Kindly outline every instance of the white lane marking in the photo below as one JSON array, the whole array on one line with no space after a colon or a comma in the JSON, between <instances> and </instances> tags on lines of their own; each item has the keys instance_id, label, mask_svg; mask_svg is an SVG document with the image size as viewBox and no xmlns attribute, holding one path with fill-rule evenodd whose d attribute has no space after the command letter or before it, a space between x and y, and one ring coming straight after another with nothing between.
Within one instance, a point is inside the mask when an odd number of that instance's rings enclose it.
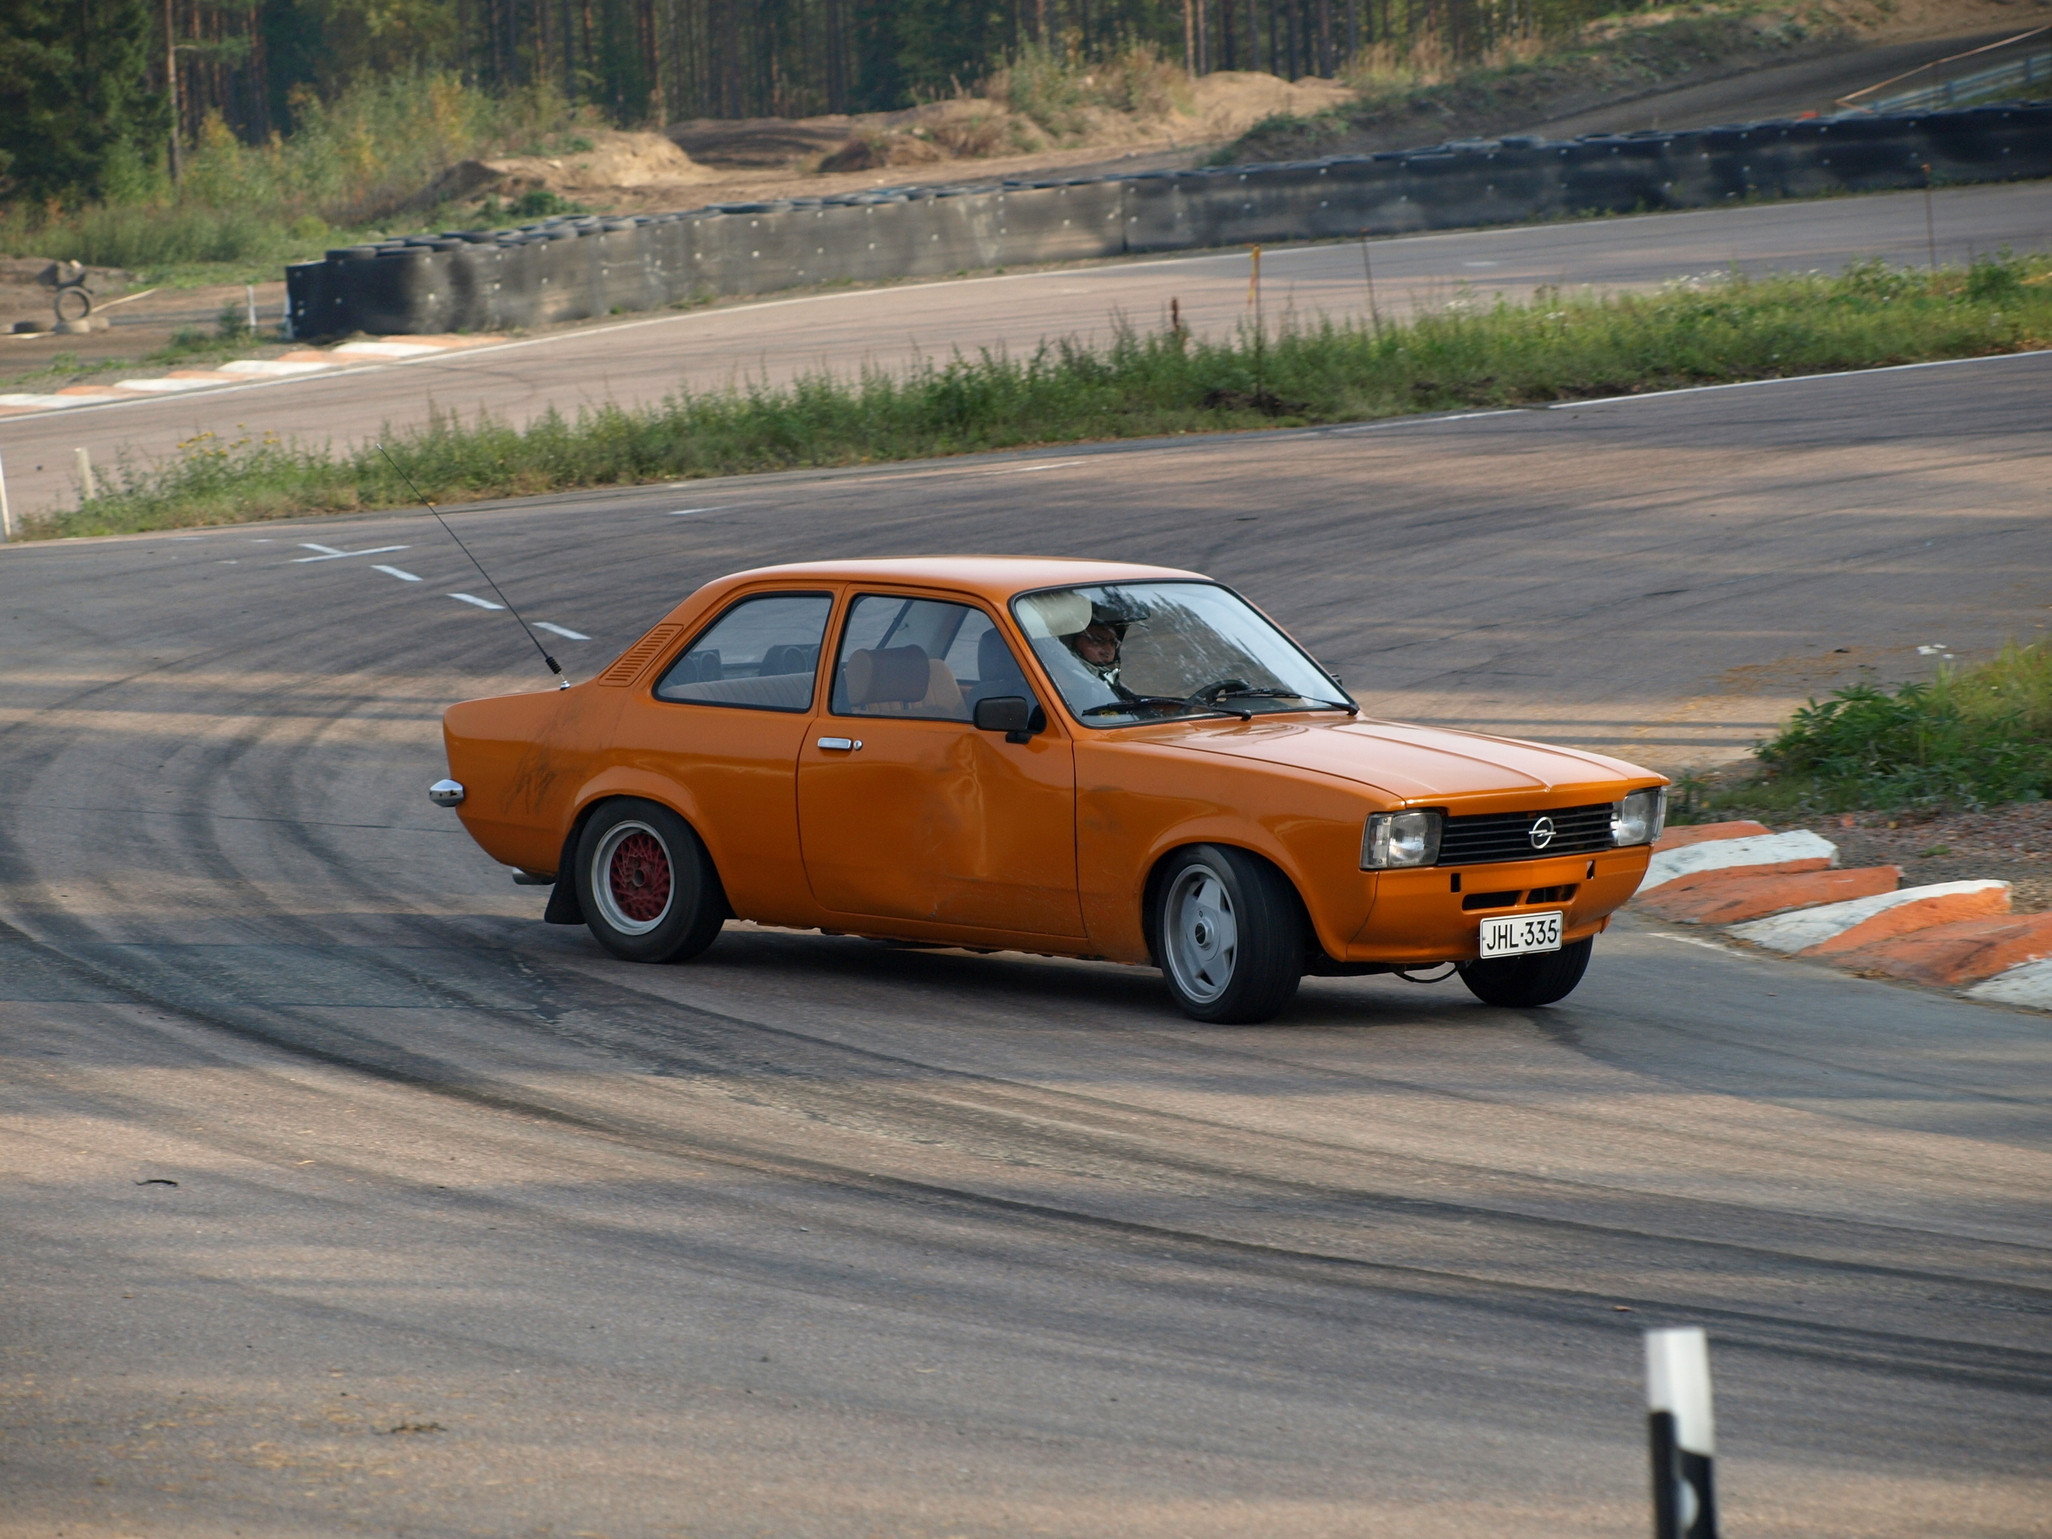
<instances>
[{"instance_id":1,"label":"white lane marking","mask_svg":"<svg viewBox=\"0 0 2052 1539\"><path fill-rule=\"evenodd\" d=\"M371 569L387 574L404 581L413 582L419 582L423 580L419 576L390 565L376 564Z\"/></svg>"},{"instance_id":2,"label":"white lane marking","mask_svg":"<svg viewBox=\"0 0 2052 1539\"><path fill-rule=\"evenodd\" d=\"M1061 468L1066 468L1085 463L1080 459L1073 460L1007 466L995 469L968 473L991 476L1024 473Z\"/></svg>"},{"instance_id":3,"label":"white lane marking","mask_svg":"<svg viewBox=\"0 0 2052 1539\"><path fill-rule=\"evenodd\" d=\"M1776 377L1578 401L1548 403L1546 410L1575 410L1585 407L1667 399L1675 397L1776 385L1786 385L1950 367L1970 363L1992 363L2011 359L2052 357L2052 349L2038 349L2007 354L1936 360L1908 364Z\"/></svg>"},{"instance_id":4,"label":"white lane marking","mask_svg":"<svg viewBox=\"0 0 2052 1539\"><path fill-rule=\"evenodd\" d=\"M698 507L672 511L665 516L680 517L726 510L726 505L715 507Z\"/></svg>"},{"instance_id":5,"label":"white lane marking","mask_svg":"<svg viewBox=\"0 0 2052 1539\"><path fill-rule=\"evenodd\" d=\"M534 628L546 631L564 638L581 641L589 641L591 637L564 627L545 621L534 621Z\"/></svg>"},{"instance_id":6,"label":"white lane marking","mask_svg":"<svg viewBox=\"0 0 2052 1539\"><path fill-rule=\"evenodd\" d=\"M501 610L506 606L462 592L456 592L446 595L452 598L486 610Z\"/></svg>"},{"instance_id":7,"label":"white lane marking","mask_svg":"<svg viewBox=\"0 0 2052 1539\"><path fill-rule=\"evenodd\" d=\"M1505 408L1454 414L1410 415L1380 419L1369 422L1311 429L1303 433L1288 435L1294 437L1343 436L1494 416L1523 414L1532 408Z\"/></svg>"},{"instance_id":8,"label":"white lane marking","mask_svg":"<svg viewBox=\"0 0 2052 1539\"><path fill-rule=\"evenodd\" d=\"M294 558L290 564L301 564L335 559L395 552L411 548L402 544L356 551L343 550L311 542L299 542L301 547L320 553L311 557Z\"/></svg>"},{"instance_id":9,"label":"white lane marking","mask_svg":"<svg viewBox=\"0 0 2052 1539\"><path fill-rule=\"evenodd\" d=\"M1657 939L1696 946L1716 951L1728 955L1744 955L1735 949L1712 941L1654 931L1649 933Z\"/></svg>"}]
</instances>

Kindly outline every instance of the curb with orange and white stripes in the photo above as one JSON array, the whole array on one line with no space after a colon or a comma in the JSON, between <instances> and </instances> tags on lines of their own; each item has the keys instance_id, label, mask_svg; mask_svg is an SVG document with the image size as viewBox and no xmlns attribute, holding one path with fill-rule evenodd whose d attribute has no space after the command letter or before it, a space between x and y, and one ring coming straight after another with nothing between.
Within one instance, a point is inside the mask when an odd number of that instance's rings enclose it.
<instances>
[{"instance_id":1,"label":"curb with orange and white stripes","mask_svg":"<svg viewBox=\"0 0 2052 1539\"><path fill-rule=\"evenodd\" d=\"M1971 998L2052 1011L2052 913L2011 915L2009 883L1991 880L1946 882L1903 888L1899 866L1839 869L1837 847L1808 829L1776 834L1756 822L1740 821L1672 829L1661 838L1632 907L1672 922L1721 925L1733 938L1786 955L1823 960L1864 975L1961 990Z\"/></svg>"},{"instance_id":2,"label":"curb with orange and white stripes","mask_svg":"<svg viewBox=\"0 0 2052 1539\"><path fill-rule=\"evenodd\" d=\"M174 369L159 377L139 377L102 384L71 385L49 393L0 393L0 415L59 410L120 400L145 399L227 386L246 386L375 365L400 362L506 340L497 335L421 335L346 342L329 349L300 349L272 359L239 360L209 369Z\"/></svg>"}]
</instances>

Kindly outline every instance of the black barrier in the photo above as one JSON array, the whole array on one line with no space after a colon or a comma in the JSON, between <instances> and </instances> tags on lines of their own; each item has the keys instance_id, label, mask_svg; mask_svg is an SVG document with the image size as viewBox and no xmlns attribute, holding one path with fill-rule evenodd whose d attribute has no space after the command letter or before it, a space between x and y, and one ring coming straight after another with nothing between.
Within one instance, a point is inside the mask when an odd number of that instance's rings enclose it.
<instances>
[{"instance_id":1,"label":"black barrier","mask_svg":"<svg viewBox=\"0 0 2052 1539\"><path fill-rule=\"evenodd\" d=\"M872 281L1148 252L1479 226L1543 218L1722 206L1742 200L2052 177L2052 103L2025 103L1955 112L1769 122L1682 132L1456 143L1413 152L1108 177L889 189L823 198L723 205L659 216L556 218L516 230L457 232L344 248L286 270L293 335L491 332L841 281Z\"/></svg>"}]
</instances>

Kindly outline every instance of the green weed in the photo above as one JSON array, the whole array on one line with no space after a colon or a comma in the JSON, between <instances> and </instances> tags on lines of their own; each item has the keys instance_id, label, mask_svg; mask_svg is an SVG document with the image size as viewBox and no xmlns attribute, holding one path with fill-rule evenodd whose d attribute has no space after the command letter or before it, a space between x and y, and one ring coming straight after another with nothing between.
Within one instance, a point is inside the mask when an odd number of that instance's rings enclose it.
<instances>
[{"instance_id":1,"label":"green weed","mask_svg":"<svg viewBox=\"0 0 2052 1539\"><path fill-rule=\"evenodd\" d=\"M1784 806L1826 810L1966 806L2041 799L2052 794L2052 642L2010 646L1990 663L1964 671L1943 671L1935 681L1884 687L1864 683L1839 690L1823 702L1813 699L1795 713L1786 727L1756 750L1766 775L1756 788L1738 788L1727 800L1756 792Z\"/></svg>"},{"instance_id":2,"label":"green weed","mask_svg":"<svg viewBox=\"0 0 2052 1539\"><path fill-rule=\"evenodd\" d=\"M789 384L676 394L655 406L582 408L573 418L552 413L520 429L490 418L441 418L387 435L386 445L430 496L453 501L600 485L906 459L1039 444L1368 419L1441 410L1518 406L1722 382L2016 351L2052 344L2052 257L2000 255L1964 271L1906 272L1860 263L1842 274L1712 280L1652 294L1576 299L1543 292L1528 305L1455 303L1402 324L1327 319L1216 340L1122 328L1106 348L1052 341L1023 357L988 351L928 363L902 374L812 375ZM375 452L271 444L225 447L208 440L173 463L125 475L98 499L35 528L39 534L77 534L187 526L406 503L407 491Z\"/></svg>"}]
</instances>

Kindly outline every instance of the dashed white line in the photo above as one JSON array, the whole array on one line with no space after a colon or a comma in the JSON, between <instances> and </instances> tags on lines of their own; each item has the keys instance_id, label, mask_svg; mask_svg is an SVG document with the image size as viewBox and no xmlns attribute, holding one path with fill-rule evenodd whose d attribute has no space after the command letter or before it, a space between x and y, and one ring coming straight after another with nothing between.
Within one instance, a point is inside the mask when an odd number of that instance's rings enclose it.
<instances>
[{"instance_id":1,"label":"dashed white line","mask_svg":"<svg viewBox=\"0 0 2052 1539\"><path fill-rule=\"evenodd\" d=\"M300 564L352 557L388 553L405 550L411 547L402 544L356 551L341 550L312 542L300 542L301 548L310 549L320 553L310 557L294 558L292 564Z\"/></svg>"},{"instance_id":2,"label":"dashed white line","mask_svg":"<svg viewBox=\"0 0 2052 1539\"><path fill-rule=\"evenodd\" d=\"M394 566L380 564L376 564L370 569L390 575L398 579L409 582L419 582L424 580L416 575Z\"/></svg>"},{"instance_id":3,"label":"dashed white line","mask_svg":"<svg viewBox=\"0 0 2052 1539\"><path fill-rule=\"evenodd\" d=\"M546 631L564 638L581 641L590 641L590 637L586 635L564 627L545 621L534 621L534 628Z\"/></svg>"},{"instance_id":4,"label":"dashed white line","mask_svg":"<svg viewBox=\"0 0 2052 1539\"><path fill-rule=\"evenodd\" d=\"M718 507L698 507L672 511L665 516L680 517L726 510L725 506Z\"/></svg>"},{"instance_id":5,"label":"dashed white line","mask_svg":"<svg viewBox=\"0 0 2052 1539\"><path fill-rule=\"evenodd\" d=\"M502 609L506 606L469 594L460 592L456 592L446 595L452 598L483 609L495 611Z\"/></svg>"}]
</instances>

